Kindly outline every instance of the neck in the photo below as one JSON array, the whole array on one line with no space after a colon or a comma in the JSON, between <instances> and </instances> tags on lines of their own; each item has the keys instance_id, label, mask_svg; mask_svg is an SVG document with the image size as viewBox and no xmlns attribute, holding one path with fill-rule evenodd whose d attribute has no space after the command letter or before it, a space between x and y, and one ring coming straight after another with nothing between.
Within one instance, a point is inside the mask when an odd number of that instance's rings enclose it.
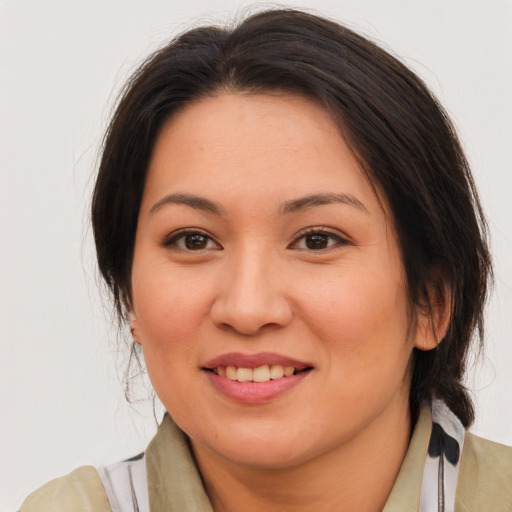
<instances>
[{"instance_id":1,"label":"neck","mask_svg":"<svg viewBox=\"0 0 512 512\"><path fill-rule=\"evenodd\" d=\"M408 447L411 431L410 413L407 404L403 404L398 410L386 411L348 442L325 453L312 460L286 468L257 468L244 466L225 459L218 455L199 446L192 446L204 481L206 490L215 512L254 512L264 510L278 510L282 512L310 512L322 510L339 510L365 512L381 511L385 505L399 471Z\"/></svg>"}]
</instances>

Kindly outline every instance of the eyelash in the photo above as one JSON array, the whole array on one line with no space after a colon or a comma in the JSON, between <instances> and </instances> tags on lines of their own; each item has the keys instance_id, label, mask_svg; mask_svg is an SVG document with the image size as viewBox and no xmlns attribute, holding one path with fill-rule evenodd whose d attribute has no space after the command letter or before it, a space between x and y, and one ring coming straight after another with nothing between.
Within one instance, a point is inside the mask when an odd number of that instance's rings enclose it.
<instances>
[{"instance_id":1,"label":"eyelash","mask_svg":"<svg viewBox=\"0 0 512 512\"><path fill-rule=\"evenodd\" d=\"M344 245L348 244L348 241L338 234L334 233L328 229L323 227L311 227L301 232L290 245L289 247L297 246L299 241L303 240L305 241L307 237L315 235L323 237L327 237L336 242L326 247L313 249L310 247L306 247L302 248L294 247L297 249L309 251L314 252L318 252L325 251L337 246Z\"/></svg>"},{"instance_id":2,"label":"eyelash","mask_svg":"<svg viewBox=\"0 0 512 512\"><path fill-rule=\"evenodd\" d=\"M292 243L288 247L294 249L315 252L325 251L337 246L349 244L349 242L339 235L323 227L311 227L299 233ZM206 247L195 250L187 247L181 247L177 244L181 241L185 242L186 236L193 235L204 237L207 245L212 242L216 245L215 250L222 250L221 246L207 233L198 229L187 228L174 233L164 239L162 246L168 248L178 250L185 252L200 252L211 249L211 247ZM308 236L315 236L326 237L335 242L325 247L316 248L306 247L297 247L302 239L306 241Z\"/></svg>"},{"instance_id":3,"label":"eyelash","mask_svg":"<svg viewBox=\"0 0 512 512\"><path fill-rule=\"evenodd\" d=\"M200 249L196 251L192 249L185 247L179 247L177 243L181 240L185 241L185 237L188 235L197 235L205 238L207 242L205 243L213 242L219 249L220 246L210 235L203 231L196 229L187 228L171 234L170 236L166 237L162 243L162 246L167 248L179 250L186 252L201 252L205 250L212 249L207 247Z\"/></svg>"}]
</instances>

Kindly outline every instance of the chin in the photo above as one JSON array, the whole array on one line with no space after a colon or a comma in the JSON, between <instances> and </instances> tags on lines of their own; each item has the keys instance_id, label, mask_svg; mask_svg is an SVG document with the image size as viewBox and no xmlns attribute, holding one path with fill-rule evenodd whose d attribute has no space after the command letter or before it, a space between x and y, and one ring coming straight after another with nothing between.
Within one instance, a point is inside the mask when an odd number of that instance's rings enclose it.
<instances>
[{"instance_id":1,"label":"chin","mask_svg":"<svg viewBox=\"0 0 512 512\"><path fill-rule=\"evenodd\" d=\"M285 469L299 465L318 455L322 448L314 443L312 433L295 432L285 425L274 425L263 428L245 428L241 424L239 429L225 429L221 432L217 432L213 435L200 436L190 436L193 444L199 445L214 453L219 457L228 460L232 463L254 469Z\"/></svg>"},{"instance_id":2,"label":"chin","mask_svg":"<svg viewBox=\"0 0 512 512\"><path fill-rule=\"evenodd\" d=\"M219 455L239 466L244 466L248 468L267 470L272 469L277 470L288 469L303 463L309 458L301 449L301 453L297 453L297 446L284 447L282 443L280 444L269 442L262 442L251 446L237 447L231 446L227 447L221 451L219 449Z\"/></svg>"}]
</instances>

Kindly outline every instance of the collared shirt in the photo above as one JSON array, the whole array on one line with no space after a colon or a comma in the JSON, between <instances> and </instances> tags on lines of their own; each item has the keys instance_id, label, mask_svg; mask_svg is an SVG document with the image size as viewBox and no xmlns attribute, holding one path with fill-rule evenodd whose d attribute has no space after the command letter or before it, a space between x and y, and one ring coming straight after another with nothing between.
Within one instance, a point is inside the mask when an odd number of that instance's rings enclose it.
<instances>
[{"instance_id":1,"label":"collared shirt","mask_svg":"<svg viewBox=\"0 0 512 512\"><path fill-rule=\"evenodd\" d=\"M485 440L460 430L460 423L444 404L437 401L431 406L422 406L408 450L383 512L512 512L512 448ZM151 512L213 512L186 436L167 414L144 454L124 463L104 468L82 467L65 477L52 481L28 497L19 512L118 512L144 511L147 506ZM128 508L122 505L124 499Z\"/></svg>"}]
</instances>

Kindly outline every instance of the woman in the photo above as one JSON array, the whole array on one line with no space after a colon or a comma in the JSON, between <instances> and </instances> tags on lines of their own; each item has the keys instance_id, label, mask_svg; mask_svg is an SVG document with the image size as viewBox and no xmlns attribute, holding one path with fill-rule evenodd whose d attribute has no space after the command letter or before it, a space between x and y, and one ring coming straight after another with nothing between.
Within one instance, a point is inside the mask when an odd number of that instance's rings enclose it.
<instances>
[{"instance_id":1,"label":"woman","mask_svg":"<svg viewBox=\"0 0 512 512\"><path fill-rule=\"evenodd\" d=\"M485 223L468 166L447 115L413 72L371 42L333 22L294 10L274 10L252 16L230 31L209 26L189 31L152 56L128 83L106 137L92 204L92 216L100 271L112 293L120 317L129 323L134 342L140 345L154 389L168 412L146 453L118 465L102 468L85 467L44 487L27 499L21 510L149 510L153 511L324 510L512 510L512 450L464 432L474 419L473 405L462 383L467 351L475 330L483 336L482 312L491 268L485 237Z\"/></svg>"}]
</instances>

